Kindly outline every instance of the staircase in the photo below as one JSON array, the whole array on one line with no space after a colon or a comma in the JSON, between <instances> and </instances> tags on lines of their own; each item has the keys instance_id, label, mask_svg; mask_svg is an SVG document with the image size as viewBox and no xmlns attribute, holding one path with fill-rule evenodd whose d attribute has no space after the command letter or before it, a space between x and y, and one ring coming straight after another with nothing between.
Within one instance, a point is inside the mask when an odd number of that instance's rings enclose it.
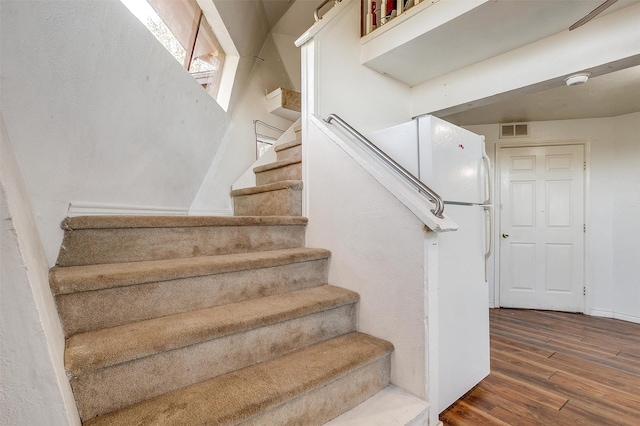
<instances>
[{"instance_id":1,"label":"staircase","mask_svg":"<svg viewBox=\"0 0 640 426\"><path fill-rule=\"evenodd\" d=\"M63 223L65 235L56 266L50 272L50 281L66 336L65 364L83 425L321 425L382 390L389 382L391 343L355 331L357 293L327 284L330 252L322 249L305 248L304 234L307 220L301 216L301 142L298 128L296 140L277 147L277 162L255 168L257 187L233 191L235 217L158 217L104 216L67 218Z\"/></svg>"}]
</instances>

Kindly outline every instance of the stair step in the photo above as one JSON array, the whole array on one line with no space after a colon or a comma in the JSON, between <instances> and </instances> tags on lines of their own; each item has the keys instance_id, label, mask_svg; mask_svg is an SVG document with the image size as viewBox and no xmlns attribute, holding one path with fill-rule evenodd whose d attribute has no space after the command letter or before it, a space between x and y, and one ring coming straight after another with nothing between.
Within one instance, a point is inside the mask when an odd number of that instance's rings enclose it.
<instances>
[{"instance_id":1,"label":"stair step","mask_svg":"<svg viewBox=\"0 0 640 426\"><path fill-rule=\"evenodd\" d=\"M51 269L49 279L66 335L70 335L168 315L292 291L327 283L329 251L321 249L295 248L281 250L214 256L201 256L190 258L83 266L57 267Z\"/></svg>"},{"instance_id":2,"label":"stair step","mask_svg":"<svg viewBox=\"0 0 640 426\"><path fill-rule=\"evenodd\" d=\"M273 425L296 424L303 425L321 424L348 410L385 387L389 381L389 359L393 348L390 343L361 333L352 333L304 348L286 355L208 380L87 421L85 425L127 425L142 424L187 425L204 424L229 425Z\"/></svg>"},{"instance_id":3,"label":"stair step","mask_svg":"<svg viewBox=\"0 0 640 426\"><path fill-rule=\"evenodd\" d=\"M97 369L151 355L160 352L190 345L206 340L212 339L285 320L293 316L308 314L315 311L329 309L346 304L358 302L358 294L351 291L328 285L324 285L273 296L167 316L71 336L67 341L65 352L65 365L69 374L78 375Z\"/></svg>"},{"instance_id":4,"label":"stair step","mask_svg":"<svg viewBox=\"0 0 640 426\"><path fill-rule=\"evenodd\" d=\"M263 361L317 342L355 331L355 305L359 295L344 289L325 285L299 291L151 320L73 336L68 339L65 354L65 363L82 418L89 418Z\"/></svg>"},{"instance_id":5,"label":"stair step","mask_svg":"<svg viewBox=\"0 0 640 426\"><path fill-rule=\"evenodd\" d=\"M280 181L289 180L302 180L302 166L300 160L294 159L287 159L274 162L259 166L253 169L256 176L256 185L263 185Z\"/></svg>"},{"instance_id":6,"label":"stair step","mask_svg":"<svg viewBox=\"0 0 640 426\"><path fill-rule=\"evenodd\" d=\"M296 160L301 161L302 155L302 139L297 139L292 141L275 146L274 149L277 155L277 160Z\"/></svg>"},{"instance_id":7,"label":"stair step","mask_svg":"<svg viewBox=\"0 0 640 426\"><path fill-rule=\"evenodd\" d=\"M131 262L223 254L242 253L300 247L304 246L304 235L307 219L302 217L284 216L225 216L221 217L193 216L85 216L65 219L62 224L65 234L57 262L57 266L71 266L97 264Z\"/></svg>"},{"instance_id":8,"label":"stair step","mask_svg":"<svg viewBox=\"0 0 640 426\"><path fill-rule=\"evenodd\" d=\"M392 385L389 385L375 395L350 410L330 421L324 426L423 426L428 424L428 416L429 402L418 398Z\"/></svg>"},{"instance_id":9,"label":"stair step","mask_svg":"<svg viewBox=\"0 0 640 426\"><path fill-rule=\"evenodd\" d=\"M280 215L301 216L302 212L302 191L303 183L299 180L286 180L268 184L235 190L231 192L234 202L234 214L239 215L252 215L257 216Z\"/></svg>"}]
</instances>

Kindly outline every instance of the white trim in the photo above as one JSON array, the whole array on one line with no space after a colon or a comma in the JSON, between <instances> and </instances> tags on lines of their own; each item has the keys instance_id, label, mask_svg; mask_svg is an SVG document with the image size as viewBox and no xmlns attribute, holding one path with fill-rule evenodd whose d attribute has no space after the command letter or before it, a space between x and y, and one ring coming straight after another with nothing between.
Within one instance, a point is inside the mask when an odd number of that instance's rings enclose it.
<instances>
[{"instance_id":1,"label":"white trim","mask_svg":"<svg viewBox=\"0 0 640 426\"><path fill-rule=\"evenodd\" d=\"M426 287L425 298L423 302L427 308L427 323L425 340L427 347L426 353L427 361L427 369L426 392L427 398L430 404L428 424L439 424L438 396L439 388L439 358L440 352L438 343L440 339L439 334L439 315L440 303L438 298L439 278L439 252L438 237L436 233L426 232L424 238L424 258Z\"/></svg>"},{"instance_id":2,"label":"white trim","mask_svg":"<svg viewBox=\"0 0 640 426\"><path fill-rule=\"evenodd\" d=\"M594 316L608 318L613 318L614 316L613 312L608 310L602 310L592 309L589 311L589 315Z\"/></svg>"},{"instance_id":3,"label":"white trim","mask_svg":"<svg viewBox=\"0 0 640 426\"><path fill-rule=\"evenodd\" d=\"M586 290L586 295L583 300L583 313L593 315L591 308L592 303L591 275L587 260L587 255L591 246L589 227L590 213L590 186L591 144L590 140L580 139L570 139L566 140L555 140L551 141L541 140L519 141L506 141L496 142L494 148L494 181L496 186L494 190L494 206L501 207L501 192L500 165L502 149L511 148L550 146L582 145L584 158L586 165L584 172L584 203L583 208L584 222L587 226L587 231L584 235L583 248L583 285ZM502 209L496 208L494 216L494 235L496 243L494 247L494 301L489 303L496 308L501 307L500 298L500 246L499 241L501 226L499 213Z\"/></svg>"},{"instance_id":4,"label":"white trim","mask_svg":"<svg viewBox=\"0 0 640 426\"><path fill-rule=\"evenodd\" d=\"M233 216L233 209L191 209L188 213L189 216Z\"/></svg>"},{"instance_id":5,"label":"white trim","mask_svg":"<svg viewBox=\"0 0 640 426\"><path fill-rule=\"evenodd\" d=\"M600 317L611 318L628 322L636 323L640 324L640 317L633 315L624 314L622 313L618 313L606 310L602 310L592 309L589 313L590 315Z\"/></svg>"},{"instance_id":6,"label":"white trim","mask_svg":"<svg viewBox=\"0 0 640 426\"><path fill-rule=\"evenodd\" d=\"M640 317L637 316L624 314L620 313L616 313L614 312L613 314L613 318L616 319L640 324Z\"/></svg>"},{"instance_id":7,"label":"white trim","mask_svg":"<svg viewBox=\"0 0 640 426\"><path fill-rule=\"evenodd\" d=\"M301 47L301 77L302 97L301 101L302 111L302 116L300 122L302 130L301 137L304 142L304 133L310 124L309 117L316 113L317 107L316 101L318 92L317 88L318 82L316 78L319 74L317 70L317 58L316 39L311 39ZM308 213L309 194L307 190L308 176L308 155L306 145L303 141L301 154L302 162L302 179L305 184L303 187L302 212L303 216L307 217Z\"/></svg>"},{"instance_id":8,"label":"white trim","mask_svg":"<svg viewBox=\"0 0 640 426\"><path fill-rule=\"evenodd\" d=\"M188 208L169 207L159 206L130 205L90 202L81 202L70 202L67 214L68 217L85 216L125 215L160 216L186 216L189 212Z\"/></svg>"},{"instance_id":9,"label":"white trim","mask_svg":"<svg viewBox=\"0 0 640 426\"><path fill-rule=\"evenodd\" d=\"M223 64L222 73L216 101L226 111L228 110L236 74L239 66L240 58L240 54L222 18L213 1L200 0L196 0L221 47L225 54L225 60Z\"/></svg>"}]
</instances>

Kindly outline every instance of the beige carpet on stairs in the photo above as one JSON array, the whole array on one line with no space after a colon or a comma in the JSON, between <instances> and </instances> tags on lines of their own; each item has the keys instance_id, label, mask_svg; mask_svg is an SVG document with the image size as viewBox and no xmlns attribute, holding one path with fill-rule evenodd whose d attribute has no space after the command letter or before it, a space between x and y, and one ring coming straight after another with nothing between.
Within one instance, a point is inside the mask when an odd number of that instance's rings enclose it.
<instances>
[{"instance_id":1,"label":"beige carpet on stairs","mask_svg":"<svg viewBox=\"0 0 640 426\"><path fill-rule=\"evenodd\" d=\"M65 234L56 267L50 270L50 282L66 336L65 365L84 425L211 425L310 426L324 424L374 395L389 384L392 343L356 331L359 294L328 284L330 251L304 247L306 220L302 215L302 145L299 125L294 140L275 147L278 161L255 168L257 186L232 191L237 217L172 217L104 216L67 218L62 224Z\"/></svg>"}]
</instances>

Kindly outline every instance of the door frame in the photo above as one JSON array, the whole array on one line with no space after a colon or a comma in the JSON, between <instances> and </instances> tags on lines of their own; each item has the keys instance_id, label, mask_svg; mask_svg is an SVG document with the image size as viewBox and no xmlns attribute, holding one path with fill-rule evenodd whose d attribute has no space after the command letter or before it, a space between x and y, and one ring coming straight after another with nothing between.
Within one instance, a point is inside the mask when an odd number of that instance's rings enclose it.
<instances>
[{"instance_id":1,"label":"door frame","mask_svg":"<svg viewBox=\"0 0 640 426\"><path fill-rule=\"evenodd\" d=\"M494 299L492 305L496 308L501 307L500 294L500 251L501 244L498 243L502 228L501 219L501 208L502 204L501 195L501 158L507 153L504 149L512 148L579 145L583 146L585 163L583 195L584 199L583 211L586 230L584 234L583 255L583 272L585 293L584 298L583 313L588 315L593 305L593 298L591 287L592 268L587 261L587 255L590 251L591 246L590 231L591 224L590 211L590 201L591 141L583 139L570 139L568 140L558 140L542 141L538 140L526 141L506 141L496 142L494 146L494 239L494 257L493 261L494 275Z\"/></svg>"}]
</instances>

